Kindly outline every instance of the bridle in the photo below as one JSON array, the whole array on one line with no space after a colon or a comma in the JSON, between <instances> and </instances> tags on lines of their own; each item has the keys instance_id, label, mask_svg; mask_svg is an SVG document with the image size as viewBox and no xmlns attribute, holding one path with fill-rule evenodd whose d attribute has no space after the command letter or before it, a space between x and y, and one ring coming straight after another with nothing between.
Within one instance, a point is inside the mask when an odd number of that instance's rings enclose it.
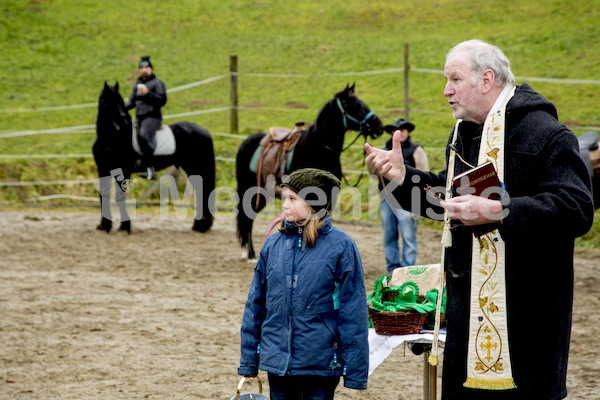
<instances>
[{"instance_id":1,"label":"bridle","mask_svg":"<svg viewBox=\"0 0 600 400\"><path fill-rule=\"evenodd\" d=\"M349 114L342 105L341 101L338 96L336 100L338 107L342 114L344 127L349 130L347 120L355 122L358 126L359 137L362 133L362 129L365 122L371 117L376 114L372 110L368 112L365 116L362 121L360 121Z\"/></svg>"},{"instance_id":2,"label":"bridle","mask_svg":"<svg viewBox=\"0 0 600 400\"><path fill-rule=\"evenodd\" d=\"M348 130L348 120L352 121L358 125L358 133L356 137L352 140L353 141L340 151L343 152L352 146L356 141L362 135L362 130L363 126L369 118L375 115L374 111L369 111L361 121L355 118L348 113L343 106L341 101L338 96L336 100L338 107L342 114L344 126L345 129ZM342 172L342 177L348 186L357 187L362 178L363 174L361 173L357 181L354 185L350 185L344 174ZM365 164L365 159L363 156L363 164L360 170L362 170ZM364 134L364 140L366 144L367 138Z\"/></svg>"}]
</instances>

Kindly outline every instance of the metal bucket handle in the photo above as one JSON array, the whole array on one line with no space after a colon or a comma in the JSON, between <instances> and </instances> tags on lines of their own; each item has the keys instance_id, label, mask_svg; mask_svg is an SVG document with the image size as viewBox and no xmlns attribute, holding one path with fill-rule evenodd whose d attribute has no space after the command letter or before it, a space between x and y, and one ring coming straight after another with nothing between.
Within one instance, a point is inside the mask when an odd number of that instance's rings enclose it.
<instances>
[{"instance_id":1,"label":"metal bucket handle","mask_svg":"<svg viewBox=\"0 0 600 400\"><path fill-rule=\"evenodd\" d=\"M236 397L236 400L239 400L241 392L241 390L246 379L250 377L242 377L238 385ZM262 394L263 392L262 386L262 382L259 376L258 375L254 377L257 379L259 388L259 394Z\"/></svg>"}]
</instances>

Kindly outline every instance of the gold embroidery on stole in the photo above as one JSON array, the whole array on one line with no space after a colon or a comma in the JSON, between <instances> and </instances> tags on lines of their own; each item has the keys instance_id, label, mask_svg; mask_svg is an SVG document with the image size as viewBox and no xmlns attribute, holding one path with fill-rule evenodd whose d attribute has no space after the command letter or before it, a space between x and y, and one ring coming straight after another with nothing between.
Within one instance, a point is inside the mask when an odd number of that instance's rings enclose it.
<instances>
[{"instance_id":1,"label":"gold embroidery on stole","mask_svg":"<svg viewBox=\"0 0 600 400\"><path fill-rule=\"evenodd\" d=\"M482 236L477 240L473 239L471 275L471 293L469 339L467 363L467 378L464 387L493 390L503 390L515 388L512 372L508 341L505 268L505 244L497 229ZM514 93L514 87L507 97L500 111L488 116L485 122L479 154L478 165L489 160L493 163L500 180L504 183L504 159L505 115L506 105Z\"/></svg>"}]
</instances>

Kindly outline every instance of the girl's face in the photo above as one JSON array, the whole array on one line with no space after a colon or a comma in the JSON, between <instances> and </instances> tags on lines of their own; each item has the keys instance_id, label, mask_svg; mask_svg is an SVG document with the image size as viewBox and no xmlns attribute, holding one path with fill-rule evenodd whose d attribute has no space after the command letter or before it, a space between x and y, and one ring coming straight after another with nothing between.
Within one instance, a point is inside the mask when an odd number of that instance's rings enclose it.
<instances>
[{"instance_id":1,"label":"girl's face","mask_svg":"<svg viewBox=\"0 0 600 400\"><path fill-rule=\"evenodd\" d=\"M297 222L304 221L311 213L311 209L308 205L305 200L300 197L297 193L290 189L285 186L282 191L283 205L283 210L286 216L286 220L289 222Z\"/></svg>"}]
</instances>

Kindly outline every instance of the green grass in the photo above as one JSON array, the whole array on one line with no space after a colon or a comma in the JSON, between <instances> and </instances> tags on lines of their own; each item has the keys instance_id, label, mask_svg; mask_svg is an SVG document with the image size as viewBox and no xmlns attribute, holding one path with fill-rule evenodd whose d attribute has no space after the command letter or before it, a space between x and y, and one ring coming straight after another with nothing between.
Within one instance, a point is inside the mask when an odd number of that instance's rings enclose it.
<instances>
[{"instance_id":1,"label":"green grass","mask_svg":"<svg viewBox=\"0 0 600 400\"><path fill-rule=\"evenodd\" d=\"M403 73L349 76L315 76L319 74L379 70L403 67L405 43L409 43L411 68L442 70L446 51L455 43L476 37L499 45L511 60L515 76L588 80L600 80L600 12L594 0L534 1L508 4L504 1L424 1L342 0L293 2L284 0L254 1L181 0L177 2L155 1L30 0L4 0L0 6L3 23L0 27L0 77L3 89L0 93L0 133L95 124L95 107L63 111L11 112L5 111L90 103L96 102L104 81L120 83L122 95L127 96L136 77L138 57L149 53L158 76L171 88L228 73L230 55L238 55L240 116L240 134L247 134L274 126L292 126L296 120L312 121L323 104L349 82L356 82L357 93L387 124L404 113ZM433 170L443 168L442 148L454 123L443 94L443 75L412 71L410 78L410 119L417 127L413 135L428 151ZM600 125L598 84L528 82L557 106L560 119L578 135ZM9 160L0 158L0 181L92 179L96 176L92 158ZM87 133L61 134L0 138L0 154L89 154L96 135L92 130ZM226 79L171 94L164 115L229 106L229 83ZM16 206L31 204L31 198L45 194L62 193L95 197L92 185L0 187L0 203ZM240 140L217 135L229 131L229 111L185 117L213 132L217 156L233 158ZM234 164L218 161L217 185L235 187ZM362 150L353 148L341 158L345 169L361 169ZM600 248L600 224L597 220L589 234L578 240L578 245ZM247 76L248 73L287 73L311 77L272 78ZM147 191L147 183L137 180L135 196ZM46 204L70 204L65 200ZM385 137L373 142L381 146ZM366 186L361 182L361 191L366 194Z\"/></svg>"}]
</instances>

